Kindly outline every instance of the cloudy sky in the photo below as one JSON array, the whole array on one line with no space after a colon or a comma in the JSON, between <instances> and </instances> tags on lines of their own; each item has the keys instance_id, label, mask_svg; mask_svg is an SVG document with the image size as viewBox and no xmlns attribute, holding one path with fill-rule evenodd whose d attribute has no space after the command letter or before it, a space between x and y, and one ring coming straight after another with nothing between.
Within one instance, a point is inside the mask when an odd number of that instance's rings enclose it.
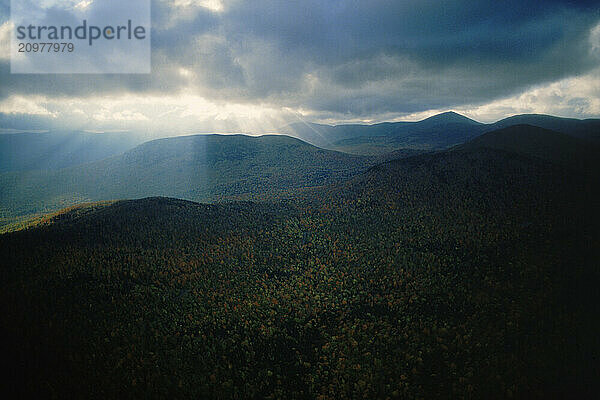
<instances>
[{"instance_id":1,"label":"cloudy sky","mask_svg":"<svg viewBox=\"0 0 600 400\"><path fill-rule=\"evenodd\" d=\"M282 125L300 120L331 123L348 122L372 122L421 119L441 111L454 110L485 123L518 113L542 113L581 118L600 118L600 7L597 1L517 0L494 1L332 0L152 0L152 74L144 75L111 74L101 75L10 75L10 0L0 0L0 128L37 129L64 127L79 129L131 129L161 131L169 134L217 131L272 132ZM63 0L76 6L93 7L94 0Z\"/></svg>"}]
</instances>

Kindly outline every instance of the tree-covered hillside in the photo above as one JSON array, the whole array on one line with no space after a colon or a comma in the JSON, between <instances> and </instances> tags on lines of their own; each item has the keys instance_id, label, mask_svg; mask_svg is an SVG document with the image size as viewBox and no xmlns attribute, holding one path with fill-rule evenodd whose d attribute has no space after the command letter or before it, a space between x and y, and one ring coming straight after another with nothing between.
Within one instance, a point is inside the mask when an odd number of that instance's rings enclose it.
<instances>
[{"instance_id":1,"label":"tree-covered hillside","mask_svg":"<svg viewBox=\"0 0 600 400\"><path fill-rule=\"evenodd\" d=\"M70 398L382 398L590 398L598 394L598 331L600 214L595 200L599 191L586 177L543 160L501 150L477 148L407 158L378 165L342 184L300 191L295 199L272 203L236 203L205 205L175 199L155 198L81 207L60 213L30 229L0 236L1 273L0 310L8 390Z\"/></svg>"},{"instance_id":2,"label":"tree-covered hillside","mask_svg":"<svg viewBox=\"0 0 600 400\"><path fill-rule=\"evenodd\" d=\"M0 217L11 218L18 216L52 211L84 201L91 201L158 196L168 196L200 201L207 201L264 195L273 195L296 188L324 185L346 179L357 174L377 162L380 158L356 156L317 148L294 138L276 135L256 137L240 135L198 135L192 136L161 139L145 143L121 155L95 162L60 170L15 172L0 174Z\"/></svg>"},{"instance_id":3,"label":"tree-covered hillside","mask_svg":"<svg viewBox=\"0 0 600 400\"><path fill-rule=\"evenodd\" d=\"M465 144L456 147L459 149L473 149L484 148L502 150L516 153L551 162L557 165L582 173L592 174L597 173L600 165L600 144L594 141L578 140L566 134L530 125L516 125L486 133Z\"/></svg>"}]
</instances>

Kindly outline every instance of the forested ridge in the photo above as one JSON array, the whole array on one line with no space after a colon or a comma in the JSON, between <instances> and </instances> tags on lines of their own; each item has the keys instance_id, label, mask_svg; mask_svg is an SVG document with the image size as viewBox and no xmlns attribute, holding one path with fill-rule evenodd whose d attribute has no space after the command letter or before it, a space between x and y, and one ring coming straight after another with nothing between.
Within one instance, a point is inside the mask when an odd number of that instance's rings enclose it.
<instances>
[{"instance_id":1,"label":"forested ridge","mask_svg":"<svg viewBox=\"0 0 600 400\"><path fill-rule=\"evenodd\" d=\"M525 154L477 146L386 162L341 183L293 191L282 200L204 204L169 198L150 198L80 206L56 214L24 230L0 236L0 296L6 390L53 398L320 398L583 398L598 395L600 343L598 337L600 227L597 183L572 168Z\"/></svg>"},{"instance_id":2,"label":"forested ridge","mask_svg":"<svg viewBox=\"0 0 600 400\"><path fill-rule=\"evenodd\" d=\"M292 189L329 184L349 178L381 161L380 157L357 156L318 148L295 138L279 135L268 135L257 137L242 135L193 135L149 141L126 152L103 160L62 169L12 172L0 173L0 225L5 220L10 222L20 216L53 212L76 203L157 196L173 197L202 202L210 202L268 194L275 194Z\"/></svg>"}]
</instances>

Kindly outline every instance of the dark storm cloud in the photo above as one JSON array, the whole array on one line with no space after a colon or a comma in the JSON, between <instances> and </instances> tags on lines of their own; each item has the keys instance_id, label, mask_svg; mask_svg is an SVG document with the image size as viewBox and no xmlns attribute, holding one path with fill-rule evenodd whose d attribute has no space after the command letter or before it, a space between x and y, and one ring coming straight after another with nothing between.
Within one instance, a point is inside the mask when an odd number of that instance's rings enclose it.
<instances>
[{"instance_id":1,"label":"dark storm cloud","mask_svg":"<svg viewBox=\"0 0 600 400\"><path fill-rule=\"evenodd\" d=\"M9 76L7 63L0 65L0 97L18 93L28 93L71 96L96 94L100 92L171 92L190 87L207 98L247 102L265 102L285 106L357 115L386 112L404 113L487 101L521 91L530 86L584 73L599 64L590 51L589 32L600 20L600 9L595 2L549 1L334 1L272 1L262 0L226 2L224 12L214 13L200 7L173 7L171 2L154 0L153 5L153 74L149 76ZM181 75L181 68L192 73Z\"/></svg>"},{"instance_id":2,"label":"dark storm cloud","mask_svg":"<svg viewBox=\"0 0 600 400\"><path fill-rule=\"evenodd\" d=\"M255 2L239 2L226 21L227 31L239 41L263 40L272 45L273 63L282 58L293 59L300 67L296 79L302 79L304 74L312 74L318 83L311 93L299 92L299 103L307 107L338 112L366 114L379 111L393 111L410 112L437 107L484 101L510 94L531 85L585 72L598 63L590 56L588 38L590 30L600 19L600 15L592 3L507 1L503 2L468 1L336 2L308 1L282 8L269 1ZM268 81L258 81L253 84L258 88L268 87ZM258 77L248 69L249 82Z\"/></svg>"}]
</instances>

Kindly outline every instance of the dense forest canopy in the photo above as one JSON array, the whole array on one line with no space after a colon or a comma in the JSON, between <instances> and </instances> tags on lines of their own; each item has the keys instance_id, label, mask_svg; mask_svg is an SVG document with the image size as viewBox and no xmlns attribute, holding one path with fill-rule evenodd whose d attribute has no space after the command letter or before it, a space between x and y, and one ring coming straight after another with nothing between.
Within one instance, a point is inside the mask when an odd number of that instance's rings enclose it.
<instances>
[{"instance_id":1,"label":"dense forest canopy","mask_svg":"<svg viewBox=\"0 0 600 400\"><path fill-rule=\"evenodd\" d=\"M516 151L493 135L463 147L385 162L328 185L288 190L283 198L259 201L206 204L161 197L80 205L31 222L29 228L0 236L1 269L0 320L4 336L3 362L9 369L6 390L53 397L118 398L146 397L207 398L541 398L592 396L598 390L598 329L600 230L597 181L580 169L532 154L529 144ZM566 148L559 136L554 151Z\"/></svg>"}]
</instances>

